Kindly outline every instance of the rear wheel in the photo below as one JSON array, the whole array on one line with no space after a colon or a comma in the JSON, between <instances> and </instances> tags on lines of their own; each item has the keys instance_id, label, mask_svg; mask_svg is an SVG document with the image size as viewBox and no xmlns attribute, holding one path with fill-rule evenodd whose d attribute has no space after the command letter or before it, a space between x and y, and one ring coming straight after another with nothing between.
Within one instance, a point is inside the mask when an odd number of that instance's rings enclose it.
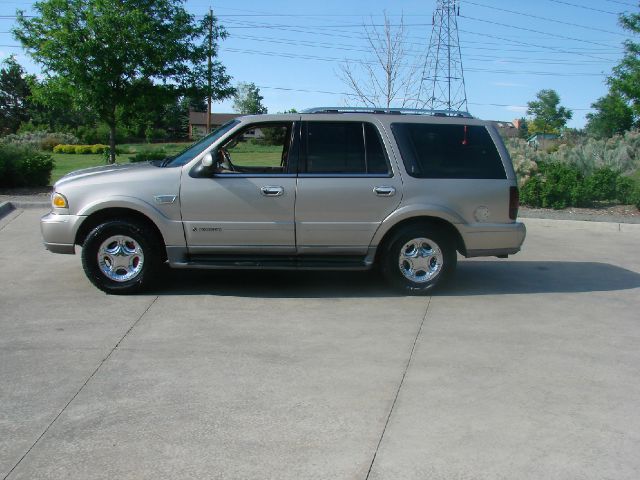
<instances>
[{"instance_id":1,"label":"rear wheel","mask_svg":"<svg viewBox=\"0 0 640 480\"><path fill-rule=\"evenodd\" d=\"M160 264L160 244L153 232L143 225L135 222L122 220L115 220L103 223L92 230L86 238L82 251L82 262L85 273L91 282L98 288L108 293L117 294L123 294L136 293L144 290L150 286L157 276Z\"/></svg>"},{"instance_id":2,"label":"rear wheel","mask_svg":"<svg viewBox=\"0 0 640 480\"><path fill-rule=\"evenodd\" d=\"M388 243L383 253L381 266L384 276L395 287L408 294L418 295L427 293L450 278L455 270L457 259L454 243L449 234L440 227L427 225L408 227L397 232Z\"/></svg>"}]
</instances>

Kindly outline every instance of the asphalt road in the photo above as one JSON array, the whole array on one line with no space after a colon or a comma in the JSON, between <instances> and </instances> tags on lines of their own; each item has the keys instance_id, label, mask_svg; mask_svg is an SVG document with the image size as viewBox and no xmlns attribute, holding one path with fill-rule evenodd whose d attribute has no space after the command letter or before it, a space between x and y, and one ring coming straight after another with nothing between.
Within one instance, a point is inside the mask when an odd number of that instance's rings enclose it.
<instances>
[{"instance_id":1,"label":"asphalt road","mask_svg":"<svg viewBox=\"0 0 640 480\"><path fill-rule=\"evenodd\" d=\"M372 273L183 272L167 274L164 287L148 295L125 297L107 296L91 286L82 273L79 256L54 255L43 249L38 228L39 210L15 211L0 221L0 475L2 479L388 479L639 479L640 469L640 230L579 228L565 223L531 223L523 252L508 259L461 260L455 285L430 297L397 297Z\"/></svg>"}]
</instances>

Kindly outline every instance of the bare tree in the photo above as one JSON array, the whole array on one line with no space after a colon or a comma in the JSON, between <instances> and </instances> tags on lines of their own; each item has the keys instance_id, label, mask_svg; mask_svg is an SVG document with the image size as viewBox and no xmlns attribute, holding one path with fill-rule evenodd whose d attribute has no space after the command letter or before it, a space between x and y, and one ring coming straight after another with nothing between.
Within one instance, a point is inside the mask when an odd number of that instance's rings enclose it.
<instances>
[{"instance_id":1,"label":"bare tree","mask_svg":"<svg viewBox=\"0 0 640 480\"><path fill-rule=\"evenodd\" d=\"M408 54L405 48L406 42L406 32L402 16L398 25L392 25L385 10L384 15L384 25L378 26L372 20L371 25L363 25L366 35L366 39L371 51L371 57L358 60L346 60L340 67L339 77L351 91L350 97L356 98L366 106L390 108L393 103L397 106L404 107L411 102L415 102L416 78L418 71L417 66L407 61Z\"/></svg>"}]
</instances>

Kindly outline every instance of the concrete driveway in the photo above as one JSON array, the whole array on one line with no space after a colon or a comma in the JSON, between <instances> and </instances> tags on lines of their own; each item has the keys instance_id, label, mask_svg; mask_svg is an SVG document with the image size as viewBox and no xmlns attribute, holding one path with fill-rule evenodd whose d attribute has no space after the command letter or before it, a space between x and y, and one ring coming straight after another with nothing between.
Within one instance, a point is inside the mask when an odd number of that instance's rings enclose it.
<instances>
[{"instance_id":1,"label":"concrete driveway","mask_svg":"<svg viewBox=\"0 0 640 480\"><path fill-rule=\"evenodd\" d=\"M456 285L429 298L396 297L373 273L180 272L167 275L165 288L146 296L110 297L93 288L83 276L79 257L49 254L42 248L38 224L41 210L14 211L0 223L0 478L19 479L421 479L640 479L640 231L620 231L531 222L524 251L509 259L460 260Z\"/></svg>"}]
</instances>

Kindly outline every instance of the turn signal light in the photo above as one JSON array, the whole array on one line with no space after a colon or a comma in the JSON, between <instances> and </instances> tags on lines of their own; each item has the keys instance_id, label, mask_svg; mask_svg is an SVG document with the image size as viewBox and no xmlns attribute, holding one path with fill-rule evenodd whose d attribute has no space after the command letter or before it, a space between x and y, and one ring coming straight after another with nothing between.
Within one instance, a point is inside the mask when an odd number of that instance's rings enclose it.
<instances>
[{"instance_id":1,"label":"turn signal light","mask_svg":"<svg viewBox=\"0 0 640 480\"><path fill-rule=\"evenodd\" d=\"M68 208L68 204L66 199L62 194L55 192L52 196L52 203L53 207L58 208Z\"/></svg>"}]
</instances>

